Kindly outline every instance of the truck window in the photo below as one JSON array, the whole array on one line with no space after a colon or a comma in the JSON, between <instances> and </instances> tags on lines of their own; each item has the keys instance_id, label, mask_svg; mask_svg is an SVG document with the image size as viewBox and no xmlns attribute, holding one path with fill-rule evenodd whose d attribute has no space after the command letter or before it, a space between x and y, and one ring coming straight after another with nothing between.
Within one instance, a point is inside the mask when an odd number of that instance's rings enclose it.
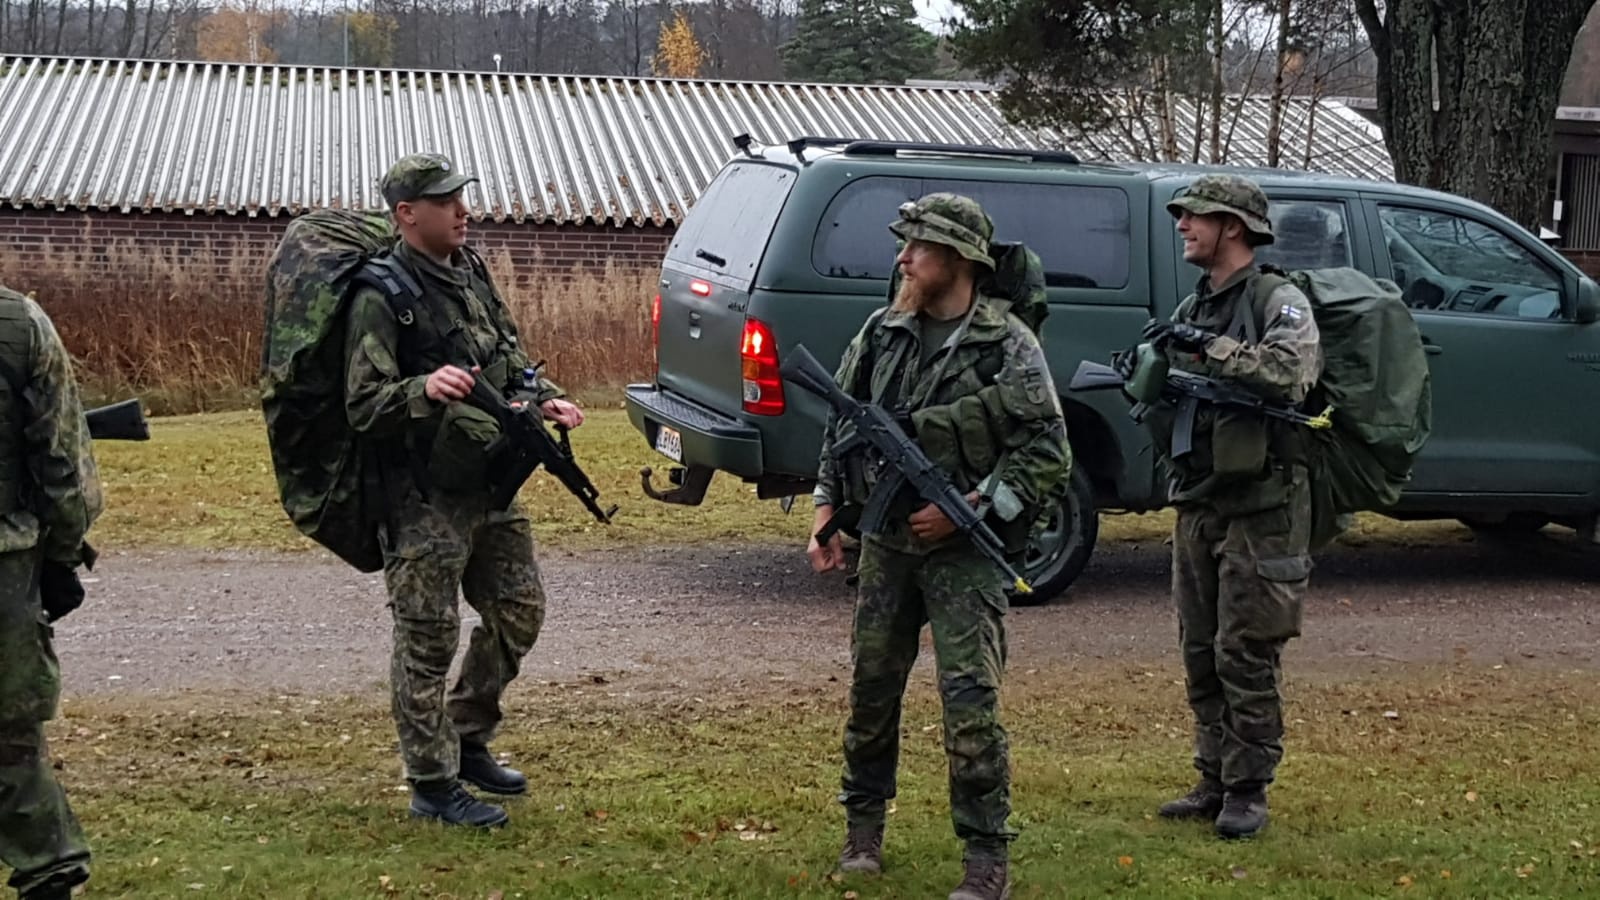
<instances>
[{"instance_id":1,"label":"truck window","mask_svg":"<svg viewBox=\"0 0 1600 900\"><path fill-rule=\"evenodd\" d=\"M706 189L674 234L665 258L679 266L726 276L742 289L747 288L753 279L773 229L795 180L794 171L779 166L750 162L737 162L726 166Z\"/></svg>"},{"instance_id":2,"label":"truck window","mask_svg":"<svg viewBox=\"0 0 1600 900\"><path fill-rule=\"evenodd\" d=\"M849 183L833 199L825 212L813 244L812 264L819 274L850 279L888 279L893 269L896 238L887 228L902 203L935 192L948 191L968 196L980 203L996 225L996 241L1023 241L1041 257L1049 285L1114 289L1127 286L1131 243L1129 202L1124 190L1108 187L870 176Z\"/></svg>"},{"instance_id":3,"label":"truck window","mask_svg":"<svg viewBox=\"0 0 1600 900\"><path fill-rule=\"evenodd\" d=\"M1556 271L1511 237L1490 225L1442 210L1382 205L1378 212L1394 281L1401 287L1407 304L1415 309L1539 319L1562 319L1561 278Z\"/></svg>"},{"instance_id":4,"label":"truck window","mask_svg":"<svg viewBox=\"0 0 1600 900\"><path fill-rule=\"evenodd\" d=\"M1346 207L1341 201L1284 200L1269 203L1269 215L1275 238L1274 243L1257 249L1257 261L1272 264L1287 270L1340 267L1352 265L1346 220Z\"/></svg>"}]
</instances>

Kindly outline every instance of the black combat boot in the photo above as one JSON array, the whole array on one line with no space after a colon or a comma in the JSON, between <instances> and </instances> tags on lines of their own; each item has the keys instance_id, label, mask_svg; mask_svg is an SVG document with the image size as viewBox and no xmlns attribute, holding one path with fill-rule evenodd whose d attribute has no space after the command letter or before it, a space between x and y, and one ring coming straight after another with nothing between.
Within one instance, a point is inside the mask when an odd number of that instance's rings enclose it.
<instances>
[{"instance_id":1,"label":"black combat boot","mask_svg":"<svg viewBox=\"0 0 1600 900\"><path fill-rule=\"evenodd\" d=\"M464 825L481 828L499 827L507 823L509 817L501 807L479 801L457 781L444 783L413 784L410 817L436 820L446 825Z\"/></svg>"},{"instance_id":2,"label":"black combat boot","mask_svg":"<svg viewBox=\"0 0 1600 900\"><path fill-rule=\"evenodd\" d=\"M487 792L500 795L520 795L527 791L527 779L519 772L498 764L485 745L463 739L460 744L459 765L459 778Z\"/></svg>"},{"instance_id":3,"label":"black combat boot","mask_svg":"<svg viewBox=\"0 0 1600 900\"><path fill-rule=\"evenodd\" d=\"M74 887L87 881L89 877L88 872L82 869L75 870L54 875L42 883L18 894L19 900L71 900Z\"/></svg>"},{"instance_id":4,"label":"black combat boot","mask_svg":"<svg viewBox=\"0 0 1600 900\"><path fill-rule=\"evenodd\" d=\"M964 857L965 873L963 880L957 888L948 895L948 900L1008 900L1011 887L1008 876L1008 859L992 855L969 851Z\"/></svg>"},{"instance_id":5,"label":"black combat boot","mask_svg":"<svg viewBox=\"0 0 1600 900\"><path fill-rule=\"evenodd\" d=\"M1268 819L1268 806L1264 788L1255 788L1226 791L1222 811L1215 821L1215 830L1218 835L1228 839L1249 837L1253 836L1266 826Z\"/></svg>"},{"instance_id":6,"label":"black combat boot","mask_svg":"<svg viewBox=\"0 0 1600 900\"><path fill-rule=\"evenodd\" d=\"M839 857L838 868L843 873L882 874L882 851L884 828L880 826L848 826L846 840Z\"/></svg>"},{"instance_id":7,"label":"black combat boot","mask_svg":"<svg viewBox=\"0 0 1600 900\"><path fill-rule=\"evenodd\" d=\"M1214 820L1222 812L1224 801L1224 789L1220 782L1204 777L1188 794L1161 805L1158 811L1160 816L1164 818L1181 820L1196 819Z\"/></svg>"}]
</instances>

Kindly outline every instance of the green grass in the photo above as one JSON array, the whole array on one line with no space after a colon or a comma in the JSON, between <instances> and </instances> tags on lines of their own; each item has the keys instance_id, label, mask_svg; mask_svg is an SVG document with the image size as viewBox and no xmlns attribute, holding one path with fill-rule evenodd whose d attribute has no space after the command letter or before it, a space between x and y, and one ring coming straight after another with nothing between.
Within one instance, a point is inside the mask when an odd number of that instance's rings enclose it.
<instances>
[{"instance_id":1,"label":"green grass","mask_svg":"<svg viewBox=\"0 0 1600 900\"><path fill-rule=\"evenodd\" d=\"M155 418L149 442L101 442L95 446L108 502L93 534L104 547L129 545L288 550L311 549L314 545L294 530L279 504L260 414L252 411ZM810 498L801 497L788 515L773 501L758 501L753 488L723 474L714 479L705 502L699 507L672 506L649 499L641 492L639 468L653 466L659 485L670 463L647 446L612 395L596 395L588 409L588 421L571 436L578 461L602 493L603 502L621 505L613 525L600 526L556 480L540 469L524 488L522 498L541 541L575 551L638 544L674 544L716 541L802 541L811 518ZM1404 523L1369 515L1342 541L1368 543L1375 541L1421 542L1463 540L1470 532L1450 522ZM1170 512L1140 515L1107 515L1102 518L1101 540L1111 542L1164 541L1173 526Z\"/></svg>"},{"instance_id":2,"label":"green grass","mask_svg":"<svg viewBox=\"0 0 1600 900\"><path fill-rule=\"evenodd\" d=\"M829 876L843 822L836 802L844 685L836 683L754 695L730 695L706 686L669 703L617 699L591 681L514 688L504 733L495 745L532 776L532 794L509 804L513 823L494 834L466 834L406 821L392 732L383 698L209 697L73 700L50 730L63 777L97 854L91 897L695 897L900 898L943 896L959 878L959 849L950 832L937 708L925 675L913 686L905 720L900 794L890 820L885 877L835 880ZM1012 672L1003 711L1014 749L1015 898L1098 896L1186 897L1571 896L1592 888L1600 874L1600 785L1593 776L1594 736L1600 728L1600 686L1591 673L1466 668L1388 671L1380 680L1290 679L1288 754L1272 796L1272 825L1254 842L1220 843L1204 825L1166 823L1151 816L1155 803L1189 787L1187 719L1177 672L1103 663L1065 673Z\"/></svg>"}]
</instances>

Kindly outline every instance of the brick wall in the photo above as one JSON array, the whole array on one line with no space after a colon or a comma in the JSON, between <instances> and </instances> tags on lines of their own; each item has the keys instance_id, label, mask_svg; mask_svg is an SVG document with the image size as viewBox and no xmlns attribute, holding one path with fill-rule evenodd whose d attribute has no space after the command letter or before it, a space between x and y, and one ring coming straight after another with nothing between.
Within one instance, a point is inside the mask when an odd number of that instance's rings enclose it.
<instances>
[{"instance_id":1,"label":"brick wall","mask_svg":"<svg viewBox=\"0 0 1600 900\"><path fill-rule=\"evenodd\" d=\"M1564 255L1592 278L1600 280L1600 251L1572 250L1568 251L1562 251Z\"/></svg>"},{"instance_id":2,"label":"brick wall","mask_svg":"<svg viewBox=\"0 0 1600 900\"><path fill-rule=\"evenodd\" d=\"M264 262L288 223L289 217L164 213L70 212L0 209L0 237L6 252L27 260L52 252L77 254L114 244L156 244L177 250L179 255L215 259L221 277L228 273L229 255L243 254ZM656 227L496 223L487 221L473 224L471 240L478 251L491 258L503 251L508 254L519 275L570 272L574 266L599 269L609 260L619 267L655 268L665 252L672 228Z\"/></svg>"}]
</instances>

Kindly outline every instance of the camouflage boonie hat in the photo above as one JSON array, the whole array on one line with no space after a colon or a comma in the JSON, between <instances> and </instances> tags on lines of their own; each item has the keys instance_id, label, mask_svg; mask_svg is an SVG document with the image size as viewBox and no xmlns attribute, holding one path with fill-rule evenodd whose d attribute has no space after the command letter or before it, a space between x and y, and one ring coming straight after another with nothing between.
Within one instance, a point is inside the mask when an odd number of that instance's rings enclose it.
<instances>
[{"instance_id":1,"label":"camouflage boonie hat","mask_svg":"<svg viewBox=\"0 0 1600 900\"><path fill-rule=\"evenodd\" d=\"M423 198L444 197L453 194L478 179L455 170L449 158L438 154L410 154L398 160L383 177L380 188L391 209L402 202L408 202Z\"/></svg>"},{"instance_id":2,"label":"camouflage boonie hat","mask_svg":"<svg viewBox=\"0 0 1600 900\"><path fill-rule=\"evenodd\" d=\"M1180 192L1167 207L1175 218L1185 210L1195 215L1231 214L1239 218L1247 229L1247 241L1253 246L1273 243L1274 236L1268 214L1268 199L1260 187L1250 179L1234 175L1206 175L1199 178Z\"/></svg>"},{"instance_id":3,"label":"camouflage boonie hat","mask_svg":"<svg viewBox=\"0 0 1600 900\"><path fill-rule=\"evenodd\" d=\"M917 240L943 244L954 248L960 255L993 271L996 265L988 253L994 230L993 223L977 202L967 197L951 193L932 193L917 200L904 203L899 207L899 219L888 226L893 233L906 241Z\"/></svg>"}]
</instances>

